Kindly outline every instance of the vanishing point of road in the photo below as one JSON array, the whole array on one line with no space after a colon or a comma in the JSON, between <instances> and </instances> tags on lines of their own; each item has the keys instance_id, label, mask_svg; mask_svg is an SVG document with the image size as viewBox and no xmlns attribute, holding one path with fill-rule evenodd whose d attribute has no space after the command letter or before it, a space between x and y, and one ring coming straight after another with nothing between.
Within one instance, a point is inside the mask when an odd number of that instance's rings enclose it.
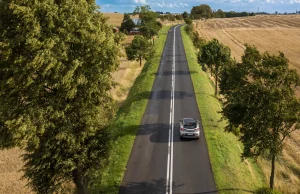
<instances>
[{"instance_id":1,"label":"vanishing point of road","mask_svg":"<svg viewBox=\"0 0 300 194\"><path fill-rule=\"evenodd\" d=\"M156 77L152 89L151 95L138 132L135 140L120 189L119 194L145 194L149 193L158 194L166 194L179 193L190 194L195 193L199 194L210 193L217 193L210 162L204 133L201 126L201 135L199 140L180 140L179 129L179 120L183 117L191 117L201 121L191 78L191 73L189 69L184 48L180 31L180 26L170 28Z\"/></svg>"}]
</instances>

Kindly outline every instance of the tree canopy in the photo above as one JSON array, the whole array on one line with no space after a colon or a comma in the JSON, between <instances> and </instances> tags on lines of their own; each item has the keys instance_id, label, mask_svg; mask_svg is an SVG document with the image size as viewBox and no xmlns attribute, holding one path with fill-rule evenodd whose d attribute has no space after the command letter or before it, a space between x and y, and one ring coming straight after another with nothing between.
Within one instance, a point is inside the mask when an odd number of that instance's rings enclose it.
<instances>
[{"instance_id":1,"label":"tree canopy","mask_svg":"<svg viewBox=\"0 0 300 194\"><path fill-rule=\"evenodd\" d=\"M147 59L151 54L152 47L147 38L146 38L142 36L138 35L136 36L135 36L131 44L127 47L125 49L128 61L129 60L135 60L140 61L140 65L141 67L142 59Z\"/></svg>"},{"instance_id":2,"label":"tree canopy","mask_svg":"<svg viewBox=\"0 0 300 194\"><path fill-rule=\"evenodd\" d=\"M107 151L107 133L105 129L113 115L113 101L109 93L113 83L111 74L119 65L118 57L120 48L110 26L106 24L106 18L99 12L94 0L38 1L32 0L20 1L6 0L0 2L0 115L1 147L19 145L26 149L24 157L26 164L24 168L26 177L35 191L39 193L48 193L57 192L63 183L70 181L74 182L78 193L86 193L90 178L89 174L102 166L105 160Z\"/></svg>"},{"instance_id":3,"label":"tree canopy","mask_svg":"<svg viewBox=\"0 0 300 194\"><path fill-rule=\"evenodd\" d=\"M270 188L274 187L275 160L282 149L284 140L294 131L300 129L300 100L295 97L295 89L300 86L300 78L296 71L288 69L288 61L282 52L277 55L271 55L267 52L262 54L254 47L247 45L241 63L232 63L225 67L221 75L220 92L224 97L222 114L229 121L225 131L231 132L239 136L244 145L242 157L256 157L264 153L269 153L272 159L270 181Z\"/></svg>"},{"instance_id":4,"label":"tree canopy","mask_svg":"<svg viewBox=\"0 0 300 194\"><path fill-rule=\"evenodd\" d=\"M182 16L184 20L188 18L189 16L189 15L185 10L182 14Z\"/></svg>"},{"instance_id":5,"label":"tree canopy","mask_svg":"<svg viewBox=\"0 0 300 194\"><path fill-rule=\"evenodd\" d=\"M139 14L139 17L141 21L140 32L141 30L142 35L148 39L153 39L153 44L154 42L154 41L153 37L159 33L157 32L161 29L162 25L161 23L157 21L158 15L156 12L151 11L151 10L150 6L137 6L134 11L134 14Z\"/></svg>"},{"instance_id":6,"label":"tree canopy","mask_svg":"<svg viewBox=\"0 0 300 194\"><path fill-rule=\"evenodd\" d=\"M124 32L125 31L127 33L131 31L133 27L134 29L135 25L134 21L130 18L130 14L126 13L124 13L124 17L122 22L121 24L120 31Z\"/></svg>"},{"instance_id":7,"label":"tree canopy","mask_svg":"<svg viewBox=\"0 0 300 194\"><path fill-rule=\"evenodd\" d=\"M191 15L193 19L210 18L214 17L213 16L213 11L209 5L205 4L202 4L198 6L194 6L191 10Z\"/></svg>"},{"instance_id":8,"label":"tree canopy","mask_svg":"<svg viewBox=\"0 0 300 194\"><path fill-rule=\"evenodd\" d=\"M227 64L231 62L231 53L230 48L226 46L221 43L216 39L214 39L210 41L200 49L198 56L198 60L200 64L205 67L202 69L206 69L206 65L215 78L215 96L217 96L218 92L218 86L219 76L222 70Z\"/></svg>"}]
</instances>

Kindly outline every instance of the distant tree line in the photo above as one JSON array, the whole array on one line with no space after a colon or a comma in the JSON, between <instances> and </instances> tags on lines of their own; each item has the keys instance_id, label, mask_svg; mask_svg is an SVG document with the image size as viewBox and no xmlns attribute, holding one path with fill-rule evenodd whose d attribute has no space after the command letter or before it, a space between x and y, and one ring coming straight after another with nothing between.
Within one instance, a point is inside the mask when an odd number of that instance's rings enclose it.
<instances>
[{"instance_id":1,"label":"distant tree line","mask_svg":"<svg viewBox=\"0 0 300 194\"><path fill-rule=\"evenodd\" d=\"M204 19L215 18L224 18L239 17L254 16L257 15L253 12L249 13L250 12L238 12L232 11L226 12L219 9L216 11L212 10L210 6L206 4L202 4L198 6L194 6L191 10L190 17L192 19L199 19L206 18Z\"/></svg>"}]
</instances>

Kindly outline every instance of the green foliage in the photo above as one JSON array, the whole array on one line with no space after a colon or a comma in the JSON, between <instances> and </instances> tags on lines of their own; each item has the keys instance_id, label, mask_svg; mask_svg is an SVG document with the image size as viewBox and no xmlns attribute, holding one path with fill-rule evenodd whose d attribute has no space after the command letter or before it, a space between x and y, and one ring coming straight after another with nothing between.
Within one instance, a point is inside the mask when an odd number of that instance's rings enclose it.
<instances>
[{"instance_id":1,"label":"green foliage","mask_svg":"<svg viewBox=\"0 0 300 194\"><path fill-rule=\"evenodd\" d=\"M192 24L190 25L185 25L184 29L186 32L186 33L190 35L193 30L193 25Z\"/></svg>"},{"instance_id":2,"label":"green foliage","mask_svg":"<svg viewBox=\"0 0 300 194\"><path fill-rule=\"evenodd\" d=\"M255 194L281 194L281 193L275 190L273 190L269 188L264 187L262 188L261 188L255 191Z\"/></svg>"},{"instance_id":3,"label":"green foliage","mask_svg":"<svg viewBox=\"0 0 300 194\"><path fill-rule=\"evenodd\" d=\"M127 57L127 59L132 61L133 60L140 61L140 67L142 59L148 59L150 56L152 52L152 47L148 40L145 37L138 35L136 36L135 36L131 44L127 47L125 49Z\"/></svg>"},{"instance_id":4,"label":"green foliage","mask_svg":"<svg viewBox=\"0 0 300 194\"><path fill-rule=\"evenodd\" d=\"M217 18L225 18L226 17L226 13L224 12L220 9L219 9L215 12L214 13L214 17Z\"/></svg>"},{"instance_id":5,"label":"green foliage","mask_svg":"<svg viewBox=\"0 0 300 194\"><path fill-rule=\"evenodd\" d=\"M191 11L191 17L192 15L194 19L208 18L212 18L213 16L213 11L209 5L205 4L201 4L200 6L194 6Z\"/></svg>"},{"instance_id":6,"label":"green foliage","mask_svg":"<svg viewBox=\"0 0 300 194\"><path fill-rule=\"evenodd\" d=\"M158 14L152 11L151 10L150 6L146 5L147 6L137 6L134 11L134 14L139 14L139 17L141 21L140 32L141 30L142 35L148 39L150 39L154 37L154 36L158 34L158 32L162 27L161 23L157 22ZM154 43L154 38L153 40L153 45Z\"/></svg>"},{"instance_id":7,"label":"green foliage","mask_svg":"<svg viewBox=\"0 0 300 194\"><path fill-rule=\"evenodd\" d=\"M121 24L120 31L123 32L127 33L130 32L131 29L135 27L135 23L133 21L130 17L130 14L126 13L124 13L124 17L122 22Z\"/></svg>"},{"instance_id":8,"label":"green foliage","mask_svg":"<svg viewBox=\"0 0 300 194\"><path fill-rule=\"evenodd\" d=\"M207 67L211 72L215 78L215 96L217 96L218 92L218 85L219 77L223 69L226 65L230 63L231 59L231 53L230 48L226 46L221 43L216 39L214 39L210 41L205 45L202 48L199 52L198 56L198 60L201 65L205 66L204 69Z\"/></svg>"},{"instance_id":9,"label":"green foliage","mask_svg":"<svg viewBox=\"0 0 300 194\"><path fill-rule=\"evenodd\" d=\"M270 180L270 187L273 187L275 163L275 157L281 152L284 140L288 136L294 131L300 128L300 100L295 97L295 88L300 85L300 78L296 71L288 69L288 61L282 53L277 56L266 53L260 54L256 48L246 45L246 49L242 59L242 63L233 63L225 68L221 76L220 90L226 100L223 103L223 115L229 122L225 130L240 135L240 140L244 145L242 157L256 157L268 151L272 157L272 168Z\"/></svg>"},{"instance_id":10,"label":"green foliage","mask_svg":"<svg viewBox=\"0 0 300 194\"><path fill-rule=\"evenodd\" d=\"M199 50L203 50L201 49L207 44L205 39L199 36L199 33L196 31L194 31L191 36L192 41L195 48Z\"/></svg>"},{"instance_id":11,"label":"green foliage","mask_svg":"<svg viewBox=\"0 0 300 194\"><path fill-rule=\"evenodd\" d=\"M182 14L182 16L184 20L188 18L189 16L189 15L185 10Z\"/></svg>"},{"instance_id":12,"label":"green foliage","mask_svg":"<svg viewBox=\"0 0 300 194\"><path fill-rule=\"evenodd\" d=\"M110 26L106 24L106 18L99 12L94 0L39 1L31 0L14 1L6 0L0 2L0 125L1 137L1 148L19 144L24 147L26 151L24 158L26 164L24 168L26 178L29 178L29 183L37 193L50 193L58 191L62 183L73 181L79 193L85 193L90 179L87 175L91 170L100 169L105 161L107 150L107 135L105 129L113 115L113 101L109 93L113 83L110 73L118 67L119 46L116 42L120 38L115 38Z\"/></svg>"},{"instance_id":13,"label":"green foliage","mask_svg":"<svg viewBox=\"0 0 300 194\"><path fill-rule=\"evenodd\" d=\"M187 25L192 25L193 22L191 18L187 18L184 20Z\"/></svg>"},{"instance_id":14,"label":"green foliage","mask_svg":"<svg viewBox=\"0 0 300 194\"><path fill-rule=\"evenodd\" d=\"M183 16L179 14L180 15L177 15L175 16L176 20L183 20Z\"/></svg>"}]
</instances>

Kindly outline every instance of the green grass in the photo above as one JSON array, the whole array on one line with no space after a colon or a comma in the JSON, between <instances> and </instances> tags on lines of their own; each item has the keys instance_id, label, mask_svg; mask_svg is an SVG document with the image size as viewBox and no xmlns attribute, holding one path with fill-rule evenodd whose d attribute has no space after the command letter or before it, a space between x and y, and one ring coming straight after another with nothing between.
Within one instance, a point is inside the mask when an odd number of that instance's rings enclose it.
<instances>
[{"instance_id":1,"label":"green grass","mask_svg":"<svg viewBox=\"0 0 300 194\"><path fill-rule=\"evenodd\" d=\"M102 172L103 176L100 184L95 186L92 190L93 193L118 193L120 184L121 184L126 167L136 135L139 128L142 117L145 111L155 77L160 61L167 35L170 26L164 26L160 32L155 42L155 54L151 61L147 61L140 75L136 79L132 87L126 100L118 112L114 123L110 126L110 130L115 132L117 134L113 144L109 159L109 163L106 169Z\"/></svg>"},{"instance_id":2,"label":"green grass","mask_svg":"<svg viewBox=\"0 0 300 194\"><path fill-rule=\"evenodd\" d=\"M249 159L246 161L241 161L240 155L243 148L241 143L238 141L237 137L232 134L224 132L225 122L219 122L221 114L217 112L221 112L221 105L218 100L214 96L214 87L213 83L206 72L203 71L197 62L197 58L193 44L187 33L185 31L183 26L181 31L190 70L197 73L191 75L197 99L198 106L200 111L210 158L215 180L219 193L246 193L253 192L260 187L265 186L266 182L261 170L253 160Z\"/></svg>"}]
</instances>

